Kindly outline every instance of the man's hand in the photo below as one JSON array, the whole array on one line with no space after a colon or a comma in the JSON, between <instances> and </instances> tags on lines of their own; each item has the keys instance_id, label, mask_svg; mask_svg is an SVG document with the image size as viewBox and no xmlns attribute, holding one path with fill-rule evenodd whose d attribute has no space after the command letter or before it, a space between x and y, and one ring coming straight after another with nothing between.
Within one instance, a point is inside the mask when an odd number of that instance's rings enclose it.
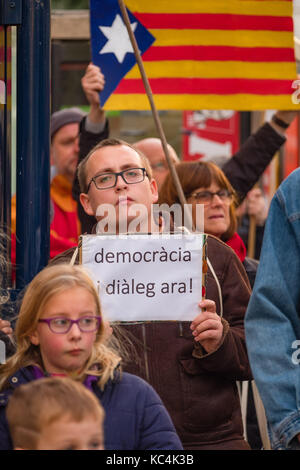
<instances>
[{"instance_id":1,"label":"man's hand","mask_svg":"<svg viewBox=\"0 0 300 470\"><path fill-rule=\"evenodd\" d=\"M10 322L6 320L4 320L0 318L0 331L8 335L12 335L13 334L13 330L12 330Z\"/></svg>"},{"instance_id":2,"label":"man's hand","mask_svg":"<svg viewBox=\"0 0 300 470\"><path fill-rule=\"evenodd\" d=\"M85 73L81 80L81 84L86 97L91 106L89 114L89 118L91 122L96 123L100 122L105 120L105 115L103 110L100 106L100 102L99 93L103 90L105 83L105 79L102 73L100 68L91 63L90 63L87 68Z\"/></svg>"},{"instance_id":3,"label":"man's hand","mask_svg":"<svg viewBox=\"0 0 300 470\"><path fill-rule=\"evenodd\" d=\"M200 343L207 353L213 352L217 349L221 342L223 333L223 325L220 317L216 312L216 307L215 302L211 300L206 299L199 303L199 305L202 309L202 313L199 314L192 322L190 327L192 331L194 336L194 340Z\"/></svg>"}]
</instances>

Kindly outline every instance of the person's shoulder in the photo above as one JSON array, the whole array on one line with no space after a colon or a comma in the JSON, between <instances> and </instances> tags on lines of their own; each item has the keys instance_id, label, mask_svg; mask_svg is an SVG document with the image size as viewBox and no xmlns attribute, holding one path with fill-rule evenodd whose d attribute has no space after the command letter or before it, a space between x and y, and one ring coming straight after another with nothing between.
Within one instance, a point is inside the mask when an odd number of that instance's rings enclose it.
<instances>
[{"instance_id":1,"label":"person's shoulder","mask_svg":"<svg viewBox=\"0 0 300 470\"><path fill-rule=\"evenodd\" d=\"M284 210L288 217L299 218L300 211L299 198L295 196L298 194L300 182L300 168L297 168L284 179L281 183L275 194L274 199L278 201L280 205ZM270 212L272 212L273 205L271 203Z\"/></svg>"},{"instance_id":2,"label":"person's shoulder","mask_svg":"<svg viewBox=\"0 0 300 470\"><path fill-rule=\"evenodd\" d=\"M298 186L300 182L300 168L297 168L286 177L282 182L279 187L280 190L283 191L287 191L291 188L293 188L294 189L296 185Z\"/></svg>"},{"instance_id":3,"label":"person's shoulder","mask_svg":"<svg viewBox=\"0 0 300 470\"><path fill-rule=\"evenodd\" d=\"M35 380L34 374L30 366L19 369L7 379L6 385L0 390L0 405L5 406L7 401L9 397L18 386L23 385L34 380Z\"/></svg>"},{"instance_id":4,"label":"person's shoulder","mask_svg":"<svg viewBox=\"0 0 300 470\"><path fill-rule=\"evenodd\" d=\"M140 377L130 373L126 372L122 372L120 375L120 382L125 386L134 386L140 389L147 388L152 388L145 380Z\"/></svg>"},{"instance_id":5,"label":"person's shoulder","mask_svg":"<svg viewBox=\"0 0 300 470\"><path fill-rule=\"evenodd\" d=\"M234 253L231 247L230 247L224 242L220 239L214 236L215 235L208 234L207 237L207 241L208 255L209 257L209 252L213 253L217 252L218 254L222 254L227 257L227 256L230 257L234 255Z\"/></svg>"},{"instance_id":6,"label":"person's shoulder","mask_svg":"<svg viewBox=\"0 0 300 470\"><path fill-rule=\"evenodd\" d=\"M150 384L140 377L126 372L122 372L120 376L120 383L124 389L128 389L128 392L135 395L140 397L142 393L148 400L151 396L156 402L158 399L158 395Z\"/></svg>"},{"instance_id":7,"label":"person's shoulder","mask_svg":"<svg viewBox=\"0 0 300 470\"><path fill-rule=\"evenodd\" d=\"M207 235L207 258L211 263L214 269L218 276L223 278L224 275L227 274L227 278L232 280L234 278L238 275L240 278L241 274L248 283L248 278L244 267L242 263L232 248L224 242L218 238L212 235Z\"/></svg>"}]
</instances>

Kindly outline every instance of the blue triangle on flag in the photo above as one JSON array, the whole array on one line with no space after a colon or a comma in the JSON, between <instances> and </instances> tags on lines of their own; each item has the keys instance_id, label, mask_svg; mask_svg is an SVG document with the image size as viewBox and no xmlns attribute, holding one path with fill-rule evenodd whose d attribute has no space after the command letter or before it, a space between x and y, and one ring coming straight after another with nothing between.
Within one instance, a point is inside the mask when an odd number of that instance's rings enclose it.
<instances>
[{"instance_id":1,"label":"blue triangle on flag","mask_svg":"<svg viewBox=\"0 0 300 470\"><path fill-rule=\"evenodd\" d=\"M100 94L100 101L102 107L106 101L116 88L122 79L135 64L136 60L129 38L128 32L124 23L118 2L117 0L90 0L91 50L92 48L92 60L93 64L99 66L105 78L105 86L103 90ZM127 9L128 14L141 55L152 45L155 40L154 36L145 28L131 12Z\"/></svg>"}]
</instances>

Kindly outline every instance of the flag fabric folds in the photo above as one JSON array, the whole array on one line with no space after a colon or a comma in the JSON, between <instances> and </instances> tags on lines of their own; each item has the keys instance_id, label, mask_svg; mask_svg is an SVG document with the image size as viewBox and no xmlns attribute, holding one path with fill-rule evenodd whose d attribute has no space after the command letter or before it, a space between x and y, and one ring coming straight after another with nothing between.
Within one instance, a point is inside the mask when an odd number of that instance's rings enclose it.
<instances>
[{"instance_id":1,"label":"flag fabric folds","mask_svg":"<svg viewBox=\"0 0 300 470\"><path fill-rule=\"evenodd\" d=\"M171 0L125 0L126 6L132 14L131 22L138 22L145 27L142 33L151 34L152 42L144 48L142 57L145 69L158 109L225 109L248 110L273 109L297 109L300 105L293 105L291 97L294 91L292 84L297 77L294 50L293 19L293 7L292 0ZM130 61L131 67L107 100L105 109L149 109L148 101L137 65L133 65L135 61L133 53L127 52L124 60ZM106 71L98 61L107 81L111 81L112 65L107 65ZM101 7L98 18L100 26L104 4L114 0L100 0ZM113 54L99 54L109 60ZM109 41L103 41L98 50L105 46Z\"/></svg>"}]
</instances>

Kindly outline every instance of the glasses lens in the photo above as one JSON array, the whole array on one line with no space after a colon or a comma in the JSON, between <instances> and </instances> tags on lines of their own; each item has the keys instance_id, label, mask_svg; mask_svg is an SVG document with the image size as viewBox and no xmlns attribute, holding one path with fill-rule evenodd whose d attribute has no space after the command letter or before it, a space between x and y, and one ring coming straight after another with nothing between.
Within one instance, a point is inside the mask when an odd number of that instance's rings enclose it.
<instances>
[{"instance_id":1,"label":"glasses lens","mask_svg":"<svg viewBox=\"0 0 300 470\"><path fill-rule=\"evenodd\" d=\"M212 198L212 193L208 191L200 191L202 192L195 193L194 198L200 203L205 204L210 202Z\"/></svg>"},{"instance_id":2,"label":"glasses lens","mask_svg":"<svg viewBox=\"0 0 300 470\"><path fill-rule=\"evenodd\" d=\"M91 332L97 330L99 323L99 322L98 318L94 317L82 317L79 321L79 327L81 331L86 332Z\"/></svg>"},{"instance_id":3,"label":"glasses lens","mask_svg":"<svg viewBox=\"0 0 300 470\"><path fill-rule=\"evenodd\" d=\"M123 172L123 174L125 181L129 184L133 183L137 183L143 181L144 177L144 170L140 168L132 168L134 169L130 169Z\"/></svg>"},{"instance_id":4,"label":"glasses lens","mask_svg":"<svg viewBox=\"0 0 300 470\"><path fill-rule=\"evenodd\" d=\"M95 184L98 189L103 189L111 187L113 187L115 183L115 174L113 173L105 173L107 174L102 174L97 176L94 178Z\"/></svg>"},{"instance_id":5,"label":"glasses lens","mask_svg":"<svg viewBox=\"0 0 300 470\"><path fill-rule=\"evenodd\" d=\"M220 199L224 201L227 201L231 199L231 193L229 193L229 191L225 189L221 190L217 193L217 194Z\"/></svg>"},{"instance_id":6,"label":"glasses lens","mask_svg":"<svg viewBox=\"0 0 300 470\"><path fill-rule=\"evenodd\" d=\"M55 318L50 321L50 328L53 332L58 333L63 333L67 332L70 326L70 320L69 320L65 318Z\"/></svg>"}]
</instances>

